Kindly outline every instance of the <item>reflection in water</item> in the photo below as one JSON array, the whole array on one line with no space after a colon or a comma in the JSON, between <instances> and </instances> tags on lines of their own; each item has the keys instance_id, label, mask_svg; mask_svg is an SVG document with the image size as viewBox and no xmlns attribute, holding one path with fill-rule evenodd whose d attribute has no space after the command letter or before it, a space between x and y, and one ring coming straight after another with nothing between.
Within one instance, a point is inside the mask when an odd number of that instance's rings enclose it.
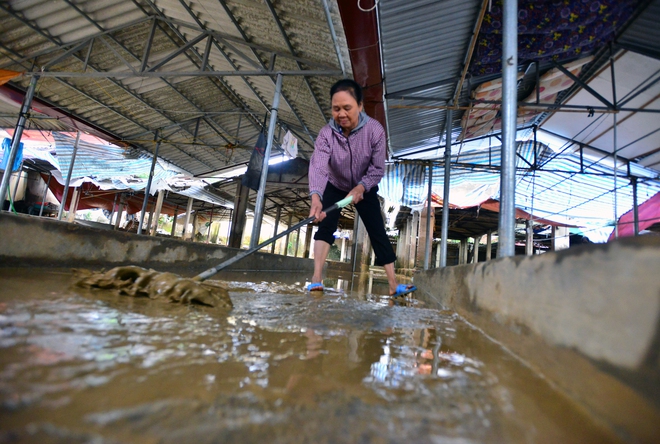
<instances>
[{"instance_id":1,"label":"reflection in water","mask_svg":"<svg viewBox=\"0 0 660 444\"><path fill-rule=\"evenodd\" d=\"M32 270L0 270L3 286L0 309L0 442L18 439L28 442L419 442L459 443L496 442L609 442L609 438L530 371L460 320L454 313L390 303L372 277L372 293L352 293L349 281L337 279L333 290L320 297L303 292L302 279L285 282L227 282L235 309L222 315L202 307L155 304L151 301L69 289L67 274L43 273L35 280Z\"/></svg>"}]
</instances>

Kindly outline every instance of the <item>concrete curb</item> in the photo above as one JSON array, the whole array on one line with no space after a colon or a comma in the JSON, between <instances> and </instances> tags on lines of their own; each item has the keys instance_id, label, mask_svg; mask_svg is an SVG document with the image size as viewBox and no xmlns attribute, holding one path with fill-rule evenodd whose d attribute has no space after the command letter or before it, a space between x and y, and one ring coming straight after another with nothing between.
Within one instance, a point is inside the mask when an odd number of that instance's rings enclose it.
<instances>
[{"instance_id":1,"label":"concrete curb","mask_svg":"<svg viewBox=\"0 0 660 444\"><path fill-rule=\"evenodd\" d=\"M432 307L454 309L469 323L509 350L566 395L592 414L597 421L612 428L624 439L642 442L656 442L660 434L660 283L660 238L647 236L622 239L607 244L585 245L557 252L529 257L520 256L499 259L483 263L437 269L417 273L413 280L420 290L418 297Z\"/></svg>"},{"instance_id":2,"label":"concrete curb","mask_svg":"<svg viewBox=\"0 0 660 444\"><path fill-rule=\"evenodd\" d=\"M131 264L163 271L172 271L182 275L195 275L230 258L244 250L167 238L94 228L51 219L4 213L0 213L0 266L74 267L105 268ZM227 270L292 271L312 274L314 262L309 259L296 258L257 252L231 265Z\"/></svg>"}]
</instances>

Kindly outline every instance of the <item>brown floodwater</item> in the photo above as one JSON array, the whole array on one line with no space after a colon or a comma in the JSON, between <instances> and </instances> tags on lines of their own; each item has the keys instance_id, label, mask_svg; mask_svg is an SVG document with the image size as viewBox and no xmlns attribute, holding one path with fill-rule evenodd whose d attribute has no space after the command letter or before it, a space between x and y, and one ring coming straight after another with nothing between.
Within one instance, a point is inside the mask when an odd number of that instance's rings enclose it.
<instances>
[{"instance_id":1,"label":"brown floodwater","mask_svg":"<svg viewBox=\"0 0 660 444\"><path fill-rule=\"evenodd\" d=\"M343 278L327 281L335 287L322 296L303 292L304 276L221 273L215 277L226 279L234 309L224 311L201 306L184 306L70 287L71 273L50 270L0 269L0 442L71 443L222 443L401 443L608 443L615 439L526 366L452 312L429 309L413 301L393 304L385 295L387 288L382 281L362 280L360 286Z\"/></svg>"}]
</instances>

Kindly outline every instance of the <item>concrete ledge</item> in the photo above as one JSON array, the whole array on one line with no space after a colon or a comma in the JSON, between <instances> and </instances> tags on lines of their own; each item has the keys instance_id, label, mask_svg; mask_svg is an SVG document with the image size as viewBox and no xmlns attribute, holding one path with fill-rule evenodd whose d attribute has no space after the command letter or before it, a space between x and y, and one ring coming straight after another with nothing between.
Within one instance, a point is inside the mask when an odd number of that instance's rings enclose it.
<instances>
[{"instance_id":1,"label":"concrete ledge","mask_svg":"<svg viewBox=\"0 0 660 444\"><path fill-rule=\"evenodd\" d=\"M0 213L0 266L76 267L105 268L131 264L163 271L171 271L184 276L195 275L232 257L245 250L159 237L153 237L131 233L101 229L44 218L32 217L20 214ZM313 260L257 252L231 265L227 270L292 271L313 273Z\"/></svg>"},{"instance_id":2,"label":"concrete ledge","mask_svg":"<svg viewBox=\"0 0 660 444\"><path fill-rule=\"evenodd\" d=\"M530 257L503 258L484 263L431 270L415 274L414 281L420 290L418 297L432 307L441 307L455 310L471 324L505 347L553 385L589 412L598 421L613 428L623 439L641 442L658 442L660 430L660 237L638 237L622 239L608 244L585 245L558 252Z\"/></svg>"}]
</instances>

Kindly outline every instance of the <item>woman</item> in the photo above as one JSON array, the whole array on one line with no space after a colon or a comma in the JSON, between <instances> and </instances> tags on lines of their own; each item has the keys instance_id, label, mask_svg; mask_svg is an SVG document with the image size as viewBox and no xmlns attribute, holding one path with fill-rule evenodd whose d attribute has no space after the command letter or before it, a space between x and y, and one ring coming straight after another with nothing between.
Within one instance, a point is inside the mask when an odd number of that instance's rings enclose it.
<instances>
[{"instance_id":1,"label":"woman","mask_svg":"<svg viewBox=\"0 0 660 444\"><path fill-rule=\"evenodd\" d=\"M374 119L369 118L363 111L363 97L361 88L354 80L344 79L335 83L330 90L333 119L321 129L315 143L315 149L310 162L309 175L311 201L310 216L315 216L319 224L314 243L314 272L311 283L308 287L309 291L323 291L322 277L323 267L331 246L334 242L333 234L337 228L340 211L334 211L327 215L322 209L350 195L359 215L367 229L376 258L375 264L384 267L387 274L390 296L398 297L416 290L413 285L397 284L394 267L396 257L386 233L377 196L378 184L383 176L386 153L385 133L383 127Z\"/></svg>"}]
</instances>

